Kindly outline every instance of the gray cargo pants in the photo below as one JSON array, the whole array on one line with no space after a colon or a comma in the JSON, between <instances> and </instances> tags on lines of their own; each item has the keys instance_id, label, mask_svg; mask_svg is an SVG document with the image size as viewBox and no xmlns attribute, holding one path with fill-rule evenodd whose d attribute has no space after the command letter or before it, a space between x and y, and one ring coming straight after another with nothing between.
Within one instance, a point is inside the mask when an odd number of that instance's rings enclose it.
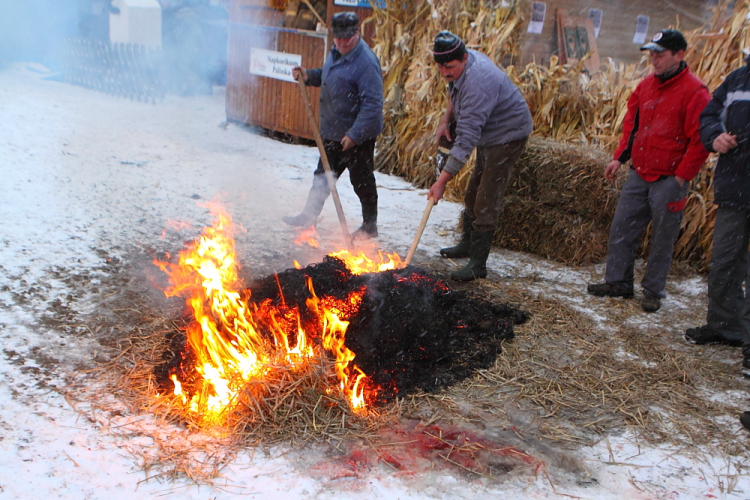
<instances>
[{"instance_id":1,"label":"gray cargo pants","mask_svg":"<svg viewBox=\"0 0 750 500\"><path fill-rule=\"evenodd\" d=\"M648 223L652 222L650 249L646 270L641 283L643 290L659 297L665 297L665 285L672 258L674 245L680 229L684 206L681 202L685 197L690 183L680 186L674 177L668 176L653 182L646 182L632 168L620 194L610 231L605 277L606 283L632 283L634 279L634 265L637 249Z\"/></svg>"},{"instance_id":2,"label":"gray cargo pants","mask_svg":"<svg viewBox=\"0 0 750 500\"><path fill-rule=\"evenodd\" d=\"M716 215L710 272L708 279L708 306L707 323L710 328L728 340L743 340L743 352L750 354L750 293L743 291L743 283L748 284L748 245L750 241L750 210L742 210L719 206Z\"/></svg>"}]
</instances>

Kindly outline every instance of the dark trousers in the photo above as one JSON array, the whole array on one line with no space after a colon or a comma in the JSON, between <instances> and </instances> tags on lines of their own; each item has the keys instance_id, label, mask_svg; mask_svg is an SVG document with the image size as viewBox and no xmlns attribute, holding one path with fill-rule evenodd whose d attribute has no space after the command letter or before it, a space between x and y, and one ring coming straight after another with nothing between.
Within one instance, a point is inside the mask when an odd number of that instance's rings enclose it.
<instances>
[{"instance_id":1,"label":"dark trousers","mask_svg":"<svg viewBox=\"0 0 750 500\"><path fill-rule=\"evenodd\" d=\"M493 231L497 228L503 197L511 176L513 168L523 152L527 139L519 140L497 146L477 147L476 164L470 178L465 194L465 209L467 217L473 221L472 228L477 231Z\"/></svg>"},{"instance_id":2,"label":"dark trousers","mask_svg":"<svg viewBox=\"0 0 750 500\"><path fill-rule=\"evenodd\" d=\"M688 182L682 187L672 175L652 182L644 181L632 168L620 195L610 230L605 277L606 283L618 283L633 282L636 252L648 223L652 222L650 248L646 271L641 282L643 289L653 295L665 297L665 285L672 258L674 246L679 231L684 209L677 210L674 204L685 198L688 188Z\"/></svg>"},{"instance_id":3,"label":"dark trousers","mask_svg":"<svg viewBox=\"0 0 750 500\"><path fill-rule=\"evenodd\" d=\"M374 155L375 139L362 143L344 152L339 141L325 141L324 148L334 177L337 181L344 170L348 169L351 183L362 205L363 216L371 218L377 216L377 202L378 198L374 173ZM330 192L322 160L319 160L318 165L314 173L313 184L309 194L306 211L317 216L320 212ZM376 222L366 220L363 222Z\"/></svg>"},{"instance_id":4,"label":"dark trousers","mask_svg":"<svg viewBox=\"0 0 750 500\"><path fill-rule=\"evenodd\" d=\"M742 210L719 206L716 215L710 272L708 279L708 307L707 322L710 328L728 340L743 340L743 352L750 354L750 294L743 289L743 284L748 284L748 245L750 241L750 210Z\"/></svg>"}]
</instances>

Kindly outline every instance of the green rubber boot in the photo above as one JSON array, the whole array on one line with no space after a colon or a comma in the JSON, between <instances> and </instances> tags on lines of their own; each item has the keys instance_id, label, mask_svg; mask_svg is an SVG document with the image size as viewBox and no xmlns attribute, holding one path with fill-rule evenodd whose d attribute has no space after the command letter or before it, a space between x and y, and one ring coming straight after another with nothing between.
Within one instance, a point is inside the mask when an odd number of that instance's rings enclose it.
<instances>
[{"instance_id":1,"label":"green rubber boot","mask_svg":"<svg viewBox=\"0 0 750 500\"><path fill-rule=\"evenodd\" d=\"M440 250L440 255L446 258L456 259L469 257L470 243L470 235L472 231L472 224L474 220L474 217L469 216L465 210L462 212L462 232L461 239L458 244L452 247L444 248Z\"/></svg>"},{"instance_id":2,"label":"green rubber boot","mask_svg":"<svg viewBox=\"0 0 750 500\"><path fill-rule=\"evenodd\" d=\"M481 278L485 278L487 275L486 262L489 255L494 234L494 231L472 231L469 254L470 259L466 266L450 274L453 279L459 281L472 281Z\"/></svg>"}]
</instances>

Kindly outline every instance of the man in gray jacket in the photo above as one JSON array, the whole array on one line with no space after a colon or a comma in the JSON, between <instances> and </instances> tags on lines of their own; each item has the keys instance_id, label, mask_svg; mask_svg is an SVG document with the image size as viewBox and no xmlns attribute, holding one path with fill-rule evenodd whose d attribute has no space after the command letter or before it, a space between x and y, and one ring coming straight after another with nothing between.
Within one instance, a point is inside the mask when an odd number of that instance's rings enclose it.
<instances>
[{"instance_id":1,"label":"man in gray jacket","mask_svg":"<svg viewBox=\"0 0 750 500\"><path fill-rule=\"evenodd\" d=\"M522 153L533 126L531 114L523 97L504 72L484 54L473 50L467 50L463 41L449 31L442 31L434 38L433 57L442 76L448 82L450 101L436 132L436 141L444 137L453 143L444 168L427 195L436 203L442 198L447 184L462 168L476 146L476 164L465 192L462 237L457 246L441 249L441 255L448 258L470 258L469 263L451 275L454 280L470 281L487 276L486 264L495 230L497 228L502 199L514 166ZM450 135L451 124L455 120L455 138Z\"/></svg>"},{"instance_id":2,"label":"man in gray jacket","mask_svg":"<svg viewBox=\"0 0 750 500\"><path fill-rule=\"evenodd\" d=\"M334 44L322 68L308 70L303 67L295 67L292 75L296 78L301 73L306 85L321 87L320 98L320 132L331 169L336 179L348 168L352 185L361 202L363 219L362 226L352 234L355 239L367 239L377 236L377 193L374 172L374 155L375 139L383 129L383 92L382 71L378 58L360 37L358 16L352 12L341 12L334 15L331 22ZM322 161L319 161L305 207L299 215L291 217L286 216L281 219L291 226L306 227L315 225L325 202L330 193Z\"/></svg>"}]
</instances>

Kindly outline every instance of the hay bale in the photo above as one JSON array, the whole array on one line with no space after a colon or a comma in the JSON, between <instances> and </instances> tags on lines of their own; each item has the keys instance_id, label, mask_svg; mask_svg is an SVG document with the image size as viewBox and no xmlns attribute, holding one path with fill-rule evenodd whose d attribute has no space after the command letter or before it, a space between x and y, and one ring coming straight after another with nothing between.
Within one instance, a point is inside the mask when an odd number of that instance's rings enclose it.
<instances>
[{"instance_id":1,"label":"hay bale","mask_svg":"<svg viewBox=\"0 0 750 500\"><path fill-rule=\"evenodd\" d=\"M595 148L561 143L548 139L532 137L517 165L507 191L498 229L494 241L499 247L530 253L569 264L585 264L605 258L609 227L617 201L619 191L614 184L605 182L602 173L610 157L604 152Z\"/></svg>"}]
</instances>

